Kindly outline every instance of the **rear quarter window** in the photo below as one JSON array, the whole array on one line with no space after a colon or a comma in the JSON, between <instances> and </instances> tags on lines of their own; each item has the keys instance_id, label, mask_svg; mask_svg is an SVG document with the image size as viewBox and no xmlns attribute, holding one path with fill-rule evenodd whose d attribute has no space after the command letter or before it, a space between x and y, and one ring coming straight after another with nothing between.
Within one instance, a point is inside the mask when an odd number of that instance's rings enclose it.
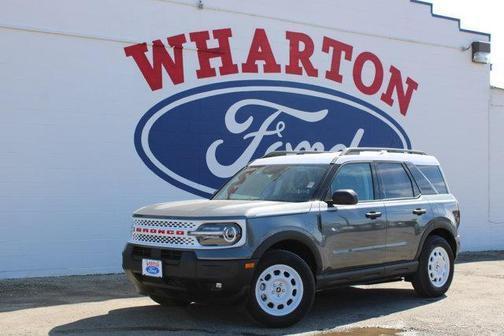
<instances>
[{"instance_id":1,"label":"rear quarter window","mask_svg":"<svg viewBox=\"0 0 504 336\"><path fill-rule=\"evenodd\" d=\"M439 194L448 194L448 189L442 173L439 166L433 165L417 165L418 168L431 183Z\"/></svg>"},{"instance_id":2,"label":"rear quarter window","mask_svg":"<svg viewBox=\"0 0 504 336\"><path fill-rule=\"evenodd\" d=\"M406 164L414 179L420 189L421 193L424 195L431 195L438 194L437 190L436 189L426 176L422 173L418 167L411 163L407 162Z\"/></svg>"}]
</instances>

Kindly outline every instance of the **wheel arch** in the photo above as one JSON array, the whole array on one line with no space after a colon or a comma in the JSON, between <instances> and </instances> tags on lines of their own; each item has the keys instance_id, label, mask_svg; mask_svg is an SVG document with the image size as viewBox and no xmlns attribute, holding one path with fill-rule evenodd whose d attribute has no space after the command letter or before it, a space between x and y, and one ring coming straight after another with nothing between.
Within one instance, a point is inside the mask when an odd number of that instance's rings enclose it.
<instances>
[{"instance_id":1,"label":"wheel arch","mask_svg":"<svg viewBox=\"0 0 504 336\"><path fill-rule=\"evenodd\" d=\"M263 241L255 251L253 254L253 259L259 259L268 251L272 249L283 249L295 253L308 262L309 265L315 275L320 273L322 269L322 259L318 248L313 240L304 233L295 231L285 231L274 234ZM307 257L310 260L306 260Z\"/></svg>"},{"instance_id":2,"label":"wheel arch","mask_svg":"<svg viewBox=\"0 0 504 336\"><path fill-rule=\"evenodd\" d=\"M452 249L455 256L457 255L458 251L458 246L456 238L457 234L456 230L448 219L437 219L429 223L422 236L420 242L415 258L416 261L419 258L424 246L425 242L429 236L436 235L440 236L448 242Z\"/></svg>"}]
</instances>

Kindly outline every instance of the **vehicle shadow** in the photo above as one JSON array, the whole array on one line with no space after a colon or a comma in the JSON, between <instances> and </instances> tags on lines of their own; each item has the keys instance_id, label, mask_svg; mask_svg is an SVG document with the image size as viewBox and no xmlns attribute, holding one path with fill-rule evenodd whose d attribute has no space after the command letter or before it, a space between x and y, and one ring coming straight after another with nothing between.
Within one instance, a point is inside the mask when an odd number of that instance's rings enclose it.
<instances>
[{"instance_id":1,"label":"vehicle shadow","mask_svg":"<svg viewBox=\"0 0 504 336\"><path fill-rule=\"evenodd\" d=\"M442 299L423 299L415 296L413 289L408 289L365 287L351 287L325 292L318 294L312 311L305 319L296 325L285 329L268 329L260 326L251 321L246 315L243 306L239 310L233 306L198 305L194 304L183 308L177 307L162 307L154 304L152 305L112 310L108 314L84 319L56 327L50 331L50 335L97 334L116 334L120 335L133 334L152 335L163 334L228 335L259 336L288 334L330 329L340 326L410 309L418 306L427 305Z\"/></svg>"}]
</instances>

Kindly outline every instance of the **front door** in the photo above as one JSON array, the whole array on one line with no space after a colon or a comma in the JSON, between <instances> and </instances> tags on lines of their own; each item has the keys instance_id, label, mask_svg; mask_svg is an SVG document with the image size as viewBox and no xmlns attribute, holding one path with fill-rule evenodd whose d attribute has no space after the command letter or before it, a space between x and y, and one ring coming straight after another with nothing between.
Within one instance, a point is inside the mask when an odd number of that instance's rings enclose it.
<instances>
[{"instance_id":1,"label":"front door","mask_svg":"<svg viewBox=\"0 0 504 336\"><path fill-rule=\"evenodd\" d=\"M359 202L355 205L337 205L329 206L321 212L321 223L323 234L325 238L325 256L332 270L381 264L385 257L386 231L386 221L385 208L383 202L376 199L375 179L371 164L366 162L344 164L337 171L331 183L326 200L330 200L334 191L341 189L352 189L358 194Z\"/></svg>"}]
</instances>

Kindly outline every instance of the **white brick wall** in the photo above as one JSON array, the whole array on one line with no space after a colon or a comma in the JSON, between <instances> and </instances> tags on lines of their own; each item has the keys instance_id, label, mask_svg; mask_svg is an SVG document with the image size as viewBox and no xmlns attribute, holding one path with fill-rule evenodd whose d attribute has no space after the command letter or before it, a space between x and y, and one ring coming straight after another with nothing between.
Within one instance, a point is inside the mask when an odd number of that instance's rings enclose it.
<instances>
[{"instance_id":1,"label":"white brick wall","mask_svg":"<svg viewBox=\"0 0 504 336\"><path fill-rule=\"evenodd\" d=\"M234 34L232 45L234 54L240 61L245 58L254 28L265 28L282 65L287 62L285 30L307 32L318 44L324 35L350 43L359 51L368 50L376 54L388 65L393 64L418 81L420 86L407 117L402 117L395 108L388 108L376 97L362 96L349 81L338 89L382 108L399 122L409 135L415 147L435 154L442 163L452 189L461 202L463 247L471 250L504 248L504 224L490 223L489 219L500 223L504 219L495 206L502 203L502 174L500 169L489 169L488 162L501 163L499 132L503 128L499 94L493 96L495 109L490 114L492 148L489 153L489 66L471 63L470 51L461 51L474 40L485 40L486 36L458 31L457 22L431 17L430 7L405 0L309 1L258 1L206 0L202 11L196 8L197 1L123 0L98 1L31 0L3 0L0 13L0 97L1 107L0 138L2 145L0 160L0 278L121 271L120 254L128 235L131 210L150 203L193 198L191 194L171 186L152 173L139 158L133 146L133 132L141 116L157 102L177 92L196 86L223 80L218 78L197 81L191 77L183 84L151 92L131 59L125 58L123 48L131 44L194 31L232 27ZM301 77L288 79L323 86L331 86L325 79ZM188 50L186 67L193 70L198 65L194 50ZM257 75L239 74L224 79L258 79ZM320 55L313 58L314 64L326 64L327 60ZM343 64L341 72L346 76L351 76L351 68ZM285 79L285 74L271 75L266 79Z\"/></svg>"},{"instance_id":2,"label":"white brick wall","mask_svg":"<svg viewBox=\"0 0 504 336\"><path fill-rule=\"evenodd\" d=\"M490 194L489 215L489 219L491 223L490 230L495 230L501 235L504 230L504 215L502 212L502 206L504 203L504 174L502 173L504 164L504 143L503 139L504 121L504 89L496 88L492 88L491 91L489 120L489 132L490 158L489 163L490 179L489 190Z\"/></svg>"}]
</instances>

